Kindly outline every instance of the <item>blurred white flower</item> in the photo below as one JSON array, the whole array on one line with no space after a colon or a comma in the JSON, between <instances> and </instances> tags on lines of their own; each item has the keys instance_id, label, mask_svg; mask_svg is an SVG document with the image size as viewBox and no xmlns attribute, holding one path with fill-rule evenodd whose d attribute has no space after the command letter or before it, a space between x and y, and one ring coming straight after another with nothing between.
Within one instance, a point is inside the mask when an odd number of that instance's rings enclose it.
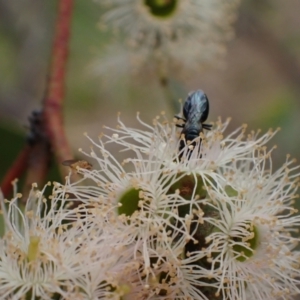
<instances>
[{"instance_id":1,"label":"blurred white flower","mask_svg":"<svg viewBox=\"0 0 300 300\"><path fill-rule=\"evenodd\" d=\"M296 198L299 185L299 167L292 167L293 161L288 161L276 172L271 171L272 163L270 153L263 149L256 154L261 160L241 161L230 168L230 172L224 175L227 179L228 193L224 194L213 188L208 190L209 198L207 205L213 208L219 217L206 219L207 222L215 226L214 232L206 238L207 246L207 257L218 285L217 293L223 299L257 299L261 300L284 299L293 299L293 296L300 293L299 285L300 271L300 252L294 250L300 239L294 236L300 224L300 217L293 205Z\"/></svg>"},{"instance_id":2,"label":"blurred white flower","mask_svg":"<svg viewBox=\"0 0 300 300\"><path fill-rule=\"evenodd\" d=\"M121 33L122 46L117 48L128 53L132 64L131 68L138 70L152 65L163 79L166 75L179 75L183 80L192 73L208 63L217 64L217 60L225 53L225 44L233 35L232 25L236 17L239 0L232 0L226 1L216 0L124 0L94 0L100 4L104 12L101 19L100 28L113 28L115 32ZM112 51L108 51L102 61L114 60Z\"/></svg>"}]
</instances>

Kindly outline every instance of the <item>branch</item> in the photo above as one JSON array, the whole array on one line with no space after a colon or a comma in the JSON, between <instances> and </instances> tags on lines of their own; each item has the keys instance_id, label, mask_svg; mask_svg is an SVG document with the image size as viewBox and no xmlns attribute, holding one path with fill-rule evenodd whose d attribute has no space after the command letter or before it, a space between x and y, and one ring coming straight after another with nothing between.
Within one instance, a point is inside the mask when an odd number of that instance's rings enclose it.
<instances>
[{"instance_id":1,"label":"branch","mask_svg":"<svg viewBox=\"0 0 300 300\"><path fill-rule=\"evenodd\" d=\"M29 118L30 127L30 131L27 137L27 141L31 147L30 154L28 158L28 163L27 172L23 188L22 197L22 201L25 205L32 187L32 183L36 183L39 187L45 183L48 172L49 172L51 156L50 145L47 134L45 128L45 122L42 111L33 111L31 116Z\"/></svg>"},{"instance_id":2,"label":"branch","mask_svg":"<svg viewBox=\"0 0 300 300\"><path fill-rule=\"evenodd\" d=\"M52 53L52 59L46 96L44 102L44 108L43 108L45 120L45 124L48 136L56 157L58 164L73 157L71 150L66 137L63 125L63 105L65 85L65 72L68 54L70 34L71 19L73 7L73 0L59 0L58 14L55 32L54 43ZM61 174L65 177L68 173L66 168L60 167Z\"/></svg>"},{"instance_id":3,"label":"branch","mask_svg":"<svg viewBox=\"0 0 300 300\"><path fill-rule=\"evenodd\" d=\"M21 152L10 169L5 176L1 184L2 192L6 198L12 190L12 186L11 182L15 179L20 177L26 170L28 171L24 188L25 193L34 181L40 184L45 180L48 171L50 156L48 139L54 151L59 164L63 161L72 158L72 153L66 138L63 125L63 107L65 80L65 71L68 54L68 49L70 34L71 18L73 7L73 0L59 0L58 11L51 61L49 77L46 94L43 104L43 111L41 116L34 112L31 121L32 136L29 137L34 139L34 144L27 144ZM60 169L63 176L68 174L68 169L61 166ZM36 129L35 125L39 126Z\"/></svg>"},{"instance_id":4,"label":"branch","mask_svg":"<svg viewBox=\"0 0 300 300\"><path fill-rule=\"evenodd\" d=\"M31 146L27 145L26 145L19 154L10 169L9 169L1 183L1 189L3 194L6 199L12 191L13 186L12 185L12 181L21 176L27 168L28 164L28 161L31 150Z\"/></svg>"}]
</instances>

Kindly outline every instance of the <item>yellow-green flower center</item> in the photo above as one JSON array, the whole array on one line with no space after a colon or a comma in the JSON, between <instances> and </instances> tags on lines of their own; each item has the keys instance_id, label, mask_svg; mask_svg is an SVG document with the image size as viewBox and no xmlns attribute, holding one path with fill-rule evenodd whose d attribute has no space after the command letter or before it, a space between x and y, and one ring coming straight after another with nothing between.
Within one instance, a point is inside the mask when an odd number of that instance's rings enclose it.
<instances>
[{"instance_id":1,"label":"yellow-green flower center","mask_svg":"<svg viewBox=\"0 0 300 300\"><path fill-rule=\"evenodd\" d=\"M139 196L140 190L133 188L132 188L128 190L120 197L119 203L121 204L118 209L118 214L120 215L124 214L127 216L131 216L133 213L139 209L138 205L140 198Z\"/></svg>"},{"instance_id":2,"label":"yellow-green flower center","mask_svg":"<svg viewBox=\"0 0 300 300\"><path fill-rule=\"evenodd\" d=\"M40 238L36 236L32 236L30 237L30 241L29 243L27 257L29 262L36 260L36 259L39 254L39 248Z\"/></svg>"},{"instance_id":3,"label":"yellow-green flower center","mask_svg":"<svg viewBox=\"0 0 300 300\"><path fill-rule=\"evenodd\" d=\"M144 0L144 4L148 7L151 14L157 17L163 17L161 18L168 17L173 14L177 7L177 4L178 0Z\"/></svg>"},{"instance_id":4,"label":"yellow-green flower center","mask_svg":"<svg viewBox=\"0 0 300 300\"><path fill-rule=\"evenodd\" d=\"M122 299L122 295L123 296L127 294L130 293L131 289L129 285L125 284L122 284L118 286L116 290L116 291Z\"/></svg>"}]
</instances>

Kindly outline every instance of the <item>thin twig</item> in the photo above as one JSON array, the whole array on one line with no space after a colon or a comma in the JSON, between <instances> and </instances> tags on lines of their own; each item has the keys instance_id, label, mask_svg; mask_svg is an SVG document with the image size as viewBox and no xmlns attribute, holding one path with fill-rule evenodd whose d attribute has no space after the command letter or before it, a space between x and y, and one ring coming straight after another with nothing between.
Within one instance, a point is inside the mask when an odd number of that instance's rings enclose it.
<instances>
[{"instance_id":1,"label":"thin twig","mask_svg":"<svg viewBox=\"0 0 300 300\"><path fill-rule=\"evenodd\" d=\"M51 155L50 156L49 145L45 142L41 141L32 147L28 161L28 170L22 192L22 196L21 200L25 205L33 183L36 183L40 187L45 183L48 172L49 172Z\"/></svg>"},{"instance_id":2,"label":"thin twig","mask_svg":"<svg viewBox=\"0 0 300 300\"><path fill-rule=\"evenodd\" d=\"M72 158L72 153L66 138L63 125L63 106L65 82L65 71L68 54L71 20L73 8L73 0L59 0L58 5L58 16L57 18L55 32L48 83L47 87L46 96L43 103L43 116L37 121L40 128L39 134L44 136L44 139L40 140L34 145L27 144L21 152L5 176L1 184L2 192L6 198L12 190L12 181L22 175L27 169L27 175L24 189L26 195L26 191L33 182L41 184L45 179L48 172L49 162L50 157L48 139L56 156L58 163L68 159ZM68 174L67 168L61 167L61 172L64 177Z\"/></svg>"},{"instance_id":3,"label":"thin twig","mask_svg":"<svg viewBox=\"0 0 300 300\"><path fill-rule=\"evenodd\" d=\"M28 145L26 145L19 154L13 164L8 171L3 179L1 183L1 189L3 194L6 198L11 194L13 187L11 182L17 178L20 178L21 176L27 168L28 164L28 160L30 155L31 147Z\"/></svg>"},{"instance_id":4,"label":"thin twig","mask_svg":"<svg viewBox=\"0 0 300 300\"><path fill-rule=\"evenodd\" d=\"M22 201L25 205L32 187L32 184L35 183L39 186L44 185L49 171L51 157L50 144L45 128L45 120L42 111L33 111L31 116L29 117L30 129L29 135L27 137L27 141L31 147L30 156L29 154L27 172L24 185L22 191Z\"/></svg>"}]
</instances>

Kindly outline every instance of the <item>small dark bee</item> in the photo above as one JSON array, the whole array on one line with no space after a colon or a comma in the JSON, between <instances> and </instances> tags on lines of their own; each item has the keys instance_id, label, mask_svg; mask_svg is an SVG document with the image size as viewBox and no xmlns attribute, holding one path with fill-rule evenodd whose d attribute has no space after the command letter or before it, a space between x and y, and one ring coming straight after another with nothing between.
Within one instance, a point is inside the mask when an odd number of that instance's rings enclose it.
<instances>
[{"instance_id":1,"label":"small dark bee","mask_svg":"<svg viewBox=\"0 0 300 300\"><path fill-rule=\"evenodd\" d=\"M184 118L179 116L175 116L176 119L183 120L185 124L176 124L176 126L182 128L181 135L183 134L185 138L185 141L181 140L180 142L179 151L183 149L188 141L191 141L198 137L203 130L204 129L211 130L212 125L208 124L204 124L208 116L209 110L209 102L207 97L205 93L201 90L197 90L197 91L189 93L189 94L184 104L183 109L183 114Z\"/></svg>"}]
</instances>

